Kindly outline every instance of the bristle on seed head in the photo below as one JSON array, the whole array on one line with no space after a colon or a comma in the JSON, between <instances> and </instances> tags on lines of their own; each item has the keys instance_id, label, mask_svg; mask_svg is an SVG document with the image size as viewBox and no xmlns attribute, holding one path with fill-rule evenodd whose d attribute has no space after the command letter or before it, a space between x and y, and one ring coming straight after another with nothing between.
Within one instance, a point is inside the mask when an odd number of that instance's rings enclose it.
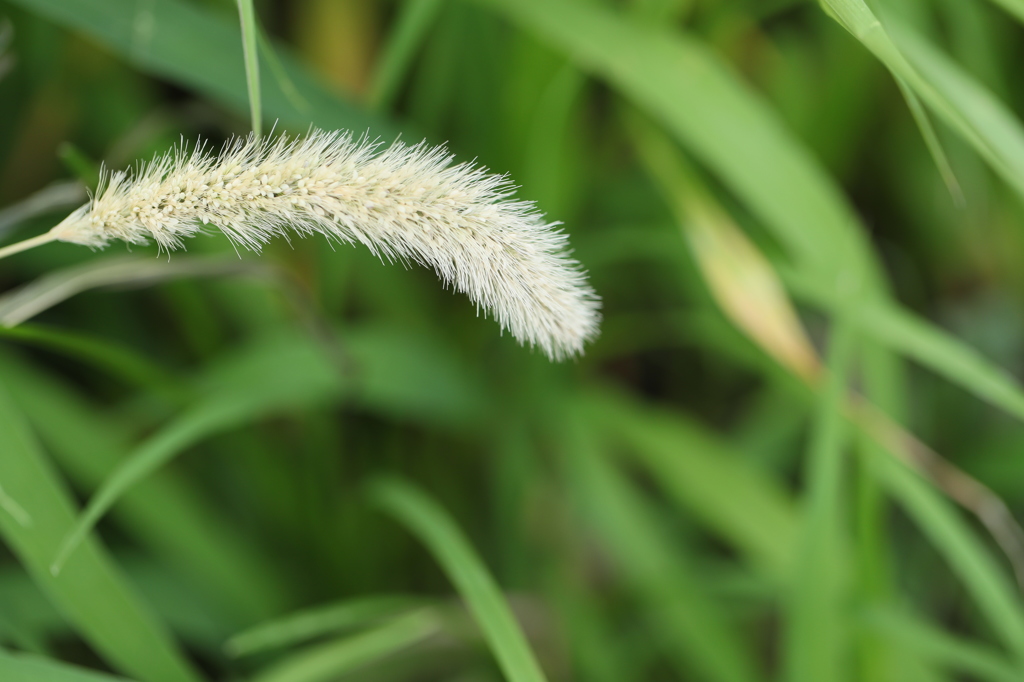
<instances>
[{"instance_id":1,"label":"bristle on seed head","mask_svg":"<svg viewBox=\"0 0 1024 682\"><path fill-rule=\"evenodd\" d=\"M452 156L442 147L394 145L386 147L339 132L315 131L303 138L237 138L215 154L201 145L190 151L180 149L130 171L107 173L94 198L53 229L57 240L101 248L114 239L143 244L152 239L168 252L183 246L183 240L213 226L236 244L256 251L272 237L286 235L289 229L305 236L316 232L341 241L362 243L382 259L410 259L432 267L444 282L467 294L474 303L493 313L498 322L522 342L539 346L550 358L561 359L581 352L585 343L597 335L600 303L578 263L568 256L566 235L544 219L531 202L513 200L509 181L470 164L452 164Z\"/></svg>"}]
</instances>

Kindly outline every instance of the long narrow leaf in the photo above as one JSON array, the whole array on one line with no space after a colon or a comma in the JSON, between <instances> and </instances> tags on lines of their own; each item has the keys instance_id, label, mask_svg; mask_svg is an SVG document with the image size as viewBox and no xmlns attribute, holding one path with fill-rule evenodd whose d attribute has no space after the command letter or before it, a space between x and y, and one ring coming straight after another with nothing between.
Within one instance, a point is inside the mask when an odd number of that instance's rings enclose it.
<instances>
[{"instance_id":1,"label":"long narrow leaf","mask_svg":"<svg viewBox=\"0 0 1024 682\"><path fill-rule=\"evenodd\" d=\"M1024 421L1024 388L1011 375L992 364L975 350L933 325L889 303L880 300L864 301L852 320L859 330L892 351L897 352L919 363L993 405ZM785 268L780 268L788 287L799 297L830 310L836 310L841 303L816 286L813 280Z\"/></svg>"},{"instance_id":2,"label":"long narrow leaf","mask_svg":"<svg viewBox=\"0 0 1024 682\"><path fill-rule=\"evenodd\" d=\"M499 587L458 527L442 508L420 491L397 479L381 479L372 488L373 497L379 505L416 535L430 550L464 599L482 631L508 682L545 682L546 678L515 619Z\"/></svg>"},{"instance_id":3,"label":"long narrow leaf","mask_svg":"<svg viewBox=\"0 0 1024 682\"><path fill-rule=\"evenodd\" d=\"M875 471L889 492L928 536L963 582L996 632L1013 655L1016 665L1024 669L1024 608L1019 594L1012 581L951 505L915 473L887 453L875 453L873 460Z\"/></svg>"},{"instance_id":4,"label":"long narrow leaf","mask_svg":"<svg viewBox=\"0 0 1024 682\"><path fill-rule=\"evenodd\" d=\"M876 607L868 610L862 617L862 627L902 646L919 652L922 656L954 671L961 672L992 682L1020 682L1020 671L998 653L983 645L967 641L945 632L923 620L896 609Z\"/></svg>"},{"instance_id":5,"label":"long narrow leaf","mask_svg":"<svg viewBox=\"0 0 1024 682\"><path fill-rule=\"evenodd\" d=\"M36 442L6 391L0 387L0 478L6 492L22 506L31 518L31 525L25 526L0 511L0 534L43 590L89 643L116 668L145 682L196 682L198 676L162 627L136 597L134 592L97 543L87 539L60 579L49 574L49 564L60 541L73 524L72 502L41 453Z\"/></svg>"},{"instance_id":6,"label":"long narrow leaf","mask_svg":"<svg viewBox=\"0 0 1024 682\"><path fill-rule=\"evenodd\" d=\"M840 681L847 678L846 663L848 653L849 629L843 614L849 584L846 563L848 551L843 513L844 507L844 450L847 426L843 414L848 379L854 351L855 335L847 322L841 321L836 324L830 344L827 380L822 391L811 435L806 466L807 499L800 556L787 615L786 679L792 682Z\"/></svg>"},{"instance_id":7,"label":"long narrow leaf","mask_svg":"<svg viewBox=\"0 0 1024 682\"><path fill-rule=\"evenodd\" d=\"M233 606L240 624L278 612L283 608L284 588L259 552L247 543L211 505L176 476L153 477L131 492L115 510L119 525L164 561L176 565L207 589L210 597ZM62 469L81 489L95 490L129 451L133 432L129 424L115 419L67 384L27 359L0 354L0 373L42 441Z\"/></svg>"},{"instance_id":8,"label":"long narrow leaf","mask_svg":"<svg viewBox=\"0 0 1024 682\"><path fill-rule=\"evenodd\" d=\"M208 396L199 401L145 441L118 466L92 498L71 533L67 536L53 560L52 570L57 573L89 532L116 501L135 485L187 448L208 437L275 414L318 403L338 394L340 387L336 374L308 355L308 349L294 348L291 356L264 357L259 354L241 358L232 365Z\"/></svg>"},{"instance_id":9,"label":"long narrow leaf","mask_svg":"<svg viewBox=\"0 0 1024 682\"><path fill-rule=\"evenodd\" d=\"M474 0L503 14L527 31L569 57L583 70L603 78L674 136L714 172L747 204L788 250L799 266L816 276L820 285L832 291L852 286L880 287L880 276L854 212L840 192L797 139L789 134L768 107L699 41L664 28L632 22L597 3L580 0Z\"/></svg>"},{"instance_id":10,"label":"long narrow leaf","mask_svg":"<svg viewBox=\"0 0 1024 682\"><path fill-rule=\"evenodd\" d=\"M1019 21L1024 22L1024 0L992 0L990 1L1004 8L1007 12L1016 17Z\"/></svg>"},{"instance_id":11,"label":"long narrow leaf","mask_svg":"<svg viewBox=\"0 0 1024 682\"><path fill-rule=\"evenodd\" d=\"M15 327L57 304L90 289L105 287L141 287L184 278L236 276L245 276L268 279L274 276L273 268L264 263L219 258L178 258L168 263L149 258L126 256L113 256L92 261L76 266L55 271L0 297L0 326Z\"/></svg>"},{"instance_id":12,"label":"long narrow leaf","mask_svg":"<svg viewBox=\"0 0 1024 682\"><path fill-rule=\"evenodd\" d=\"M439 624L436 615L428 611L420 611L395 619L384 625L364 633L313 647L286 659L255 678L255 682L330 682L355 669L396 654L438 632Z\"/></svg>"},{"instance_id":13,"label":"long narrow leaf","mask_svg":"<svg viewBox=\"0 0 1024 682\"><path fill-rule=\"evenodd\" d=\"M879 16L862 0L821 0L822 5L852 34L886 65L896 78L903 81L960 135L964 137L1006 182L1024 196L1024 126L993 94L917 34L886 14Z\"/></svg>"},{"instance_id":14,"label":"long narrow leaf","mask_svg":"<svg viewBox=\"0 0 1024 682\"><path fill-rule=\"evenodd\" d=\"M349 600L336 604L304 610L249 629L234 636L225 644L225 649L231 656L243 656L292 645L320 636L375 622L409 610L421 602L410 597L390 596L379 596Z\"/></svg>"},{"instance_id":15,"label":"long narrow leaf","mask_svg":"<svg viewBox=\"0 0 1024 682\"><path fill-rule=\"evenodd\" d=\"M1008 373L992 365L981 354L930 325L895 307L881 304L866 306L858 322L864 331L886 346L919 362L935 372L1018 418L1024 420L1024 388Z\"/></svg>"}]
</instances>

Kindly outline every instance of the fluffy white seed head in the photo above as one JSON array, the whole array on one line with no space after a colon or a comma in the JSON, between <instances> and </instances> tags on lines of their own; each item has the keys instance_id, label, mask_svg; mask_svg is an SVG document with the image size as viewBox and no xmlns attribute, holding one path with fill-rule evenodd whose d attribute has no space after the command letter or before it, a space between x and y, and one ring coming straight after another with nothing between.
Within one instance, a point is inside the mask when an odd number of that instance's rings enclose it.
<instances>
[{"instance_id":1,"label":"fluffy white seed head","mask_svg":"<svg viewBox=\"0 0 1024 682\"><path fill-rule=\"evenodd\" d=\"M444 148L396 144L387 148L337 132L316 131L304 138L281 137L272 142L251 137L233 140L218 154L200 147L192 151L178 150L130 172L119 171L106 175L95 197L53 229L55 239L100 248L116 238L131 243L146 243L151 238L167 251L182 247L182 241L211 226L219 229L234 243L253 250L290 229L304 236L316 232L341 241L362 243L381 258L416 261L432 267L442 280L468 295L474 303L488 311L520 341L539 346L550 358L559 359L581 352L585 342L597 335L600 304L578 263L567 255L565 234L546 222L531 202L512 200L512 188L505 178L465 163L453 165L451 156Z\"/></svg>"}]
</instances>

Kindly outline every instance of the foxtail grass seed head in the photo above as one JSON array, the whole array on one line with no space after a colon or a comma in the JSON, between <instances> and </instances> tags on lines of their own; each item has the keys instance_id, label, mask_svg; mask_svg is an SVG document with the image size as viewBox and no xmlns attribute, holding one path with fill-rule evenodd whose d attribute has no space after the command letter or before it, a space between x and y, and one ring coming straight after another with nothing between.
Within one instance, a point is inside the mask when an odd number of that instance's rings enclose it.
<instances>
[{"instance_id":1,"label":"foxtail grass seed head","mask_svg":"<svg viewBox=\"0 0 1024 682\"><path fill-rule=\"evenodd\" d=\"M107 173L93 200L67 217L50 232L53 239L99 248L114 240L144 244L151 239L168 252L183 246L183 240L214 226L236 244L256 251L273 236L285 235L289 228L302 236L319 233L337 241L362 243L383 260L413 260L433 268L440 277L489 312L521 342L539 346L550 358L561 359L581 352L585 342L597 336L600 303L578 263L567 255L567 236L546 221L530 202L513 200L513 188L505 178L466 163L456 164L444 148L397 144L386 148L344 133L316 131L304 138L261 139L251 136L230 141L219 154L200 147L192 151L178 150L130 172Z\"/></svg>"}]
</instances>

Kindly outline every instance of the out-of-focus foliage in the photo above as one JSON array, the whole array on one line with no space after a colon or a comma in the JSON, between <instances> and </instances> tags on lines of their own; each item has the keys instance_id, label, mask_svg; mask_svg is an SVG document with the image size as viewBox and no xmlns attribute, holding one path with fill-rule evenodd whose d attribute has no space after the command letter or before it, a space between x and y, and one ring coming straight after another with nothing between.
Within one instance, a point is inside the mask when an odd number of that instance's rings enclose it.
<instances>
[{"instance_id":1,"label":"out-of-focus foliage","mask_svg":"<svg viewBox=\"0 0 1024 682\"><path fill-rule=\"evenodd\" d=\"M1024 370L1024 88L1024 3L1008 0L256 0L246 43L259 53L260 89L247 84L238 5L230 0L0 0L0 244L12 243L52 227L95 184L100 163L118 169L200 136L214 144L250 130L250 94L260 93L264 131L347 128L379 139L436 142L508 176L565 231L605 305L602 334L582 358L559 365L521 347L421 267L382 264L364 249L304 238L236 256L223 236L199 236L168 263L151 247L99 252L56 243L0 260L0 680L62 682L132 679L142 682L387 680L921 682L1024 679L1024 608L1015 579L1024 564L1024 392L1017 379Z\"/></svg>"}]
</instances>

